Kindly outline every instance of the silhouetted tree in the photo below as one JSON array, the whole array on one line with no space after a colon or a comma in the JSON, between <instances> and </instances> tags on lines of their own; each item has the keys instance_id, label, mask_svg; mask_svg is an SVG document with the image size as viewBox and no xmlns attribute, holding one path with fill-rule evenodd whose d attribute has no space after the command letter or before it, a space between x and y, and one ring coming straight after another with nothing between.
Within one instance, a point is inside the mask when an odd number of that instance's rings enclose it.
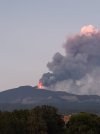
<instances>
[{"instance_id":1,"label":"silhouetted tree","mask_svg":"<svg viewBox=\"0 0 100 134\"><path fill-rule=\"evenodd\" d=\"M81 114L74 115L72 116L68 124L67 123L67 127L66 134L100 134L100 121L99 117L93 114L83 113L79 113Z\"/></svg>"}]
</instances>

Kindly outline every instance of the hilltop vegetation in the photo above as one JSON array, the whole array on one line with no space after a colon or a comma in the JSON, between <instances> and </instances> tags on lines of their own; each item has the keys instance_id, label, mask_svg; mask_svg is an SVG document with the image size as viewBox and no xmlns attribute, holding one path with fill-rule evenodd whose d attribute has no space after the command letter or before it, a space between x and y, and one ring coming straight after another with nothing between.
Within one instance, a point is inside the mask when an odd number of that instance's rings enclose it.
<instances>
[{"instance_id":1,"label":"hilltop vegetation","mask_svg":"<svg viewBox=\"0 0 100 134\"><path fill-rule=\"evenodd\" d=\"M74 115L72 115L68 123L66 125L64 122L61 117L61 115L59 115L56 108L50 106L46 106L46 105L44 106L38 106L31 110L16 110L12 112L0 112L0 134L100 134L100 117L96 115L87 113L82 113Z\"/></svg>"},{"instance_id":2,"label":"hilltop vegetation","mask_svg":"<svg viewBox=\"0 0 100 134\"><path fill-rule=\"evenodd\" d=\"M47 106L43 106L41 107L37 107L31 110L24 110L16 111L18 110L11 112L0 112L0 134L60 134L63 130L64 123L60 117L59 113L58 115L57 113L57 109L53 107Z\"/></svg>"},{"instance_id":3,"label":"hilltop vegetation","mask_svg":"<svg viewBox=\"0 0 100 134\"><path fill-rule=\"evenodd\" d=\"M97 115L86 113L78 113L80 114L73 115L70 120L68 124L66 126L66 134L100 134L100 117L97 116Z\"/></svg>"}]
</instances>

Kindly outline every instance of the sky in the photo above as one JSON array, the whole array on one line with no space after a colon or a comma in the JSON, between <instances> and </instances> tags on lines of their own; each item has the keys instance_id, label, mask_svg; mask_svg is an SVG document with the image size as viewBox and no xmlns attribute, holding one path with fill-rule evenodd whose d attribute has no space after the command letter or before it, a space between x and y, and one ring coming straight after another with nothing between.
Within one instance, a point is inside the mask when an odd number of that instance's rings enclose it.
<instances>
[{"instance_id":1,"label":"sky","mask_svg":"<svg viewBox=\"0 0 100 134\"><path fill-rule=\"evenodd\" d=\"M26 85L30 85L35 86L38 82L42 75L44 73L48 71L46 65L52 58L55 52L59 52L64 53L63 44L69 35L79 32L81 27L85 25L92 24L100 29L100 14L99 16L100 10L100 0L82 0L84 1L78 0L0 0L0 91Z\"/></svg>"}]
</instances>

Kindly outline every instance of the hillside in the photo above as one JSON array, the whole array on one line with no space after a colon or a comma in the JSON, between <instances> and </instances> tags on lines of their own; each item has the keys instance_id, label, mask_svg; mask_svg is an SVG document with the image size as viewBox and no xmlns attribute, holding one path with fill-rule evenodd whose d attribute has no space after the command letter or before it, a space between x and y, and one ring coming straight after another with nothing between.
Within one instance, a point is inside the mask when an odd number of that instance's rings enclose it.
<instances>
[{"instance_id":1,"label":"hillside","mask_svg":"<svg viewBox=\"0 0 100 134\"><path fill-rule=\"evenodd\" d=\"M31 108L38 105L51 105L56 107L60 109L60 111L65 112L77 112L84 111L89 112L100 113L100 96L94 95L76 95L65 92L59 91L52 91L44 89L39 89L36 87L27 86L23 86L14 89L10 89L2 92L0 92L0 109L3 110L9 110L27 108Z\"/></svg>"}]
</instances>

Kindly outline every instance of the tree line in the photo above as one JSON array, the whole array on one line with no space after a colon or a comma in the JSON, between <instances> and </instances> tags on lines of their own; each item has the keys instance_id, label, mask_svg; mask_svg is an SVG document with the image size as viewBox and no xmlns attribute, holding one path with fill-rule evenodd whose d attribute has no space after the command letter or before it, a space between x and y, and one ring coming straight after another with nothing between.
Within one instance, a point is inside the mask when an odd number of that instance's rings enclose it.
<instances>
[{"instance_id":1,"label":"tree line","mask_svg":"<svg viewBox=\"0 0 100 134\"><path fill-rule=\"evenodd\" d=\"M65 124L59 113L58 115L58 111L55 107L49 106L38 106L30 110L17 110L10 112L0 112L0 134L100 134L100 117L96 115L87 113L81 113L73 115L71 117L69 121L65 126Z\"/></svg>"}]
</instances>

